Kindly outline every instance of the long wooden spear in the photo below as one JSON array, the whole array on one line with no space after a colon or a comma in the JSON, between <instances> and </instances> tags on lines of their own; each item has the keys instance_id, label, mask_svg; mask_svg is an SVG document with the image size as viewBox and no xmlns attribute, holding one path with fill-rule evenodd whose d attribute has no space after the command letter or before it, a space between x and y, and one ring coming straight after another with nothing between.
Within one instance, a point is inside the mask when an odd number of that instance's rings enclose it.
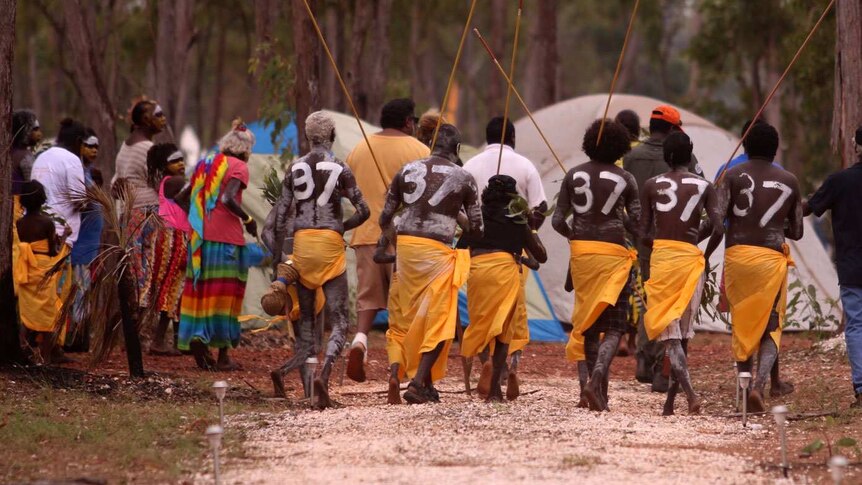
<instances>
[{"instance_id":1,"label":"long wooden spear","mask_svg":"<svg viewBox=\"0 0 862 485\"><path fill-rule=\"evenodd\" d=\"M596 146L598 146L602 138L603 130L612 98L625 56L630 36L636 16L640 0L636 0L632 12L625 36L622 48L618 60L612 80L603 116L601 118L599 130L597 137Z\"/></svg>"},{"instance_id":2,"label":"long wooden spear","mask_svg":"<svg viewBox=\"0 0 862 485\"><path fill-rule=\"evenodd\" d=\"M473 28L473 32L479 39L489 56L492 62L497 68L500 73L517 99L541 137L564 174L567 172L564 166L535 120L532 114L513 82L499 62L487 43L477 28Z\"/></svg>"},{"instance_id":3,"label":"long wooden spear","mask_svg":"<svg viewBox=\"0 0 862 485\"><path fill-rule=\"evenodd\" d=\"M507 88L504 109L503 123L497 167L497 176L500 173L502 157L506 135L509 112L511 92L512 92L511 85L508 85ZM514 78L514 74L516 62L516 55L518 47L520 27L523 5L523 0L519 0L519 2L515 24L514 40L510 65L509 74L510 79Z\"/></svg>"},{"instance_id":4,"label":"long wooden spear","mask_svg":"<svg viewBox=\"0 0 862 485\"><path fill-rule=\"evenodd\" d=\"M777 82L757 112L746 130L735 147L728 160L725 164L717 180L716 184L721 184L729 166L734 157L754 126L786 77L799 58L801 54L834 5L836 0L831 0L826 7L818 20L812 28Z\"/></svg>"},{"instance_id":5,"label":"long wooden spear","mask_svg":"<svg viewBox=\"0 0 862 485\"><path fill-rule=\"evenodd\" d=\"M358 124L363 137L368 147L370 154L385 187L389 187L389 182L386 178L382 169L375 155L367 136L357 110L339 70L336 62L332 54L324 37L312 10L307 0L303 0L305 8L312 22L317 35L322 45L339 82L346 99Z\"/></svg>"},{"instance_id":6,"label":"long wooden spear","mask_svg":"<svg viewBox=\"0 0 862 485\"><path fill-rule=\"evenodd\" d=\"M441 107L441 113L437 120L433 134L430 149L433 152L436 142L443 117L449 97L450 92L461 56L463 48L476 6L477 0L472 0L467 19L462 33L454 62L450 74Z\"/></svg>"}]
</instances>

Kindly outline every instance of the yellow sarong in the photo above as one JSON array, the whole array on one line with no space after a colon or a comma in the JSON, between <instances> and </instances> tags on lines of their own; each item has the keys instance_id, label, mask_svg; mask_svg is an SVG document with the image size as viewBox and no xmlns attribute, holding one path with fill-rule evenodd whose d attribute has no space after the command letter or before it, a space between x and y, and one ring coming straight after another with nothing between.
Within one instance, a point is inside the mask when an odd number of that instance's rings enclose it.
<instances>
[{"instance_id":1,"label":"yellow sarong","mask_svg":"<svg viewBox=\"0 0 862 485\"><path fill-rule=\"evenodd\" d=\"M786 311L788 265L794 265L788 247L785 243L783 252L759 246L738 245L728 248L725 252L725 284L727 297L730 305L732 321L732 346L735 359L740 362L748 360L759 348L759 343L768 324L771 312L775 309L779 317L779 326L770 334L776 345L780 346L780 337Z\"/></svg>"},{"instance_id":2,"label":"yellow sarong","mask_svg":"<svg viewBox=\"0 0 862 485\"><path fill-rule=\"evenodd\" d=\"M62 305L71 288L71 269L67 260L65 271L58 271L48 278L46 273L69 255L69 246L63 245L58 255L52 257L46 254L50 251L49 240L43 240L30 243L18 242L18 257L13 270L14 280L18 287L18 295L20 318L25 327L34 332L54 332ZM60 333L59 343L63 344L65 331Z\"/></svg>"},{"instance_id":3,"label":"yellow sarong","mask_svg":"<svg viewBox=\"0 0 862 485\"><path fill-rule=\"evenodd\" d=\"M345 243L342 235L335 231L327 229L304 229L296 232L294 236L294 245L293 258L294 264L299 274L300 283L305 287L311 289L319 288L329 281L343 274L346 270L346 262Z\"/></svg>"},{"instance_id":4,"label":"yellow sarong","mask_svg":"<svg viewBox=\"0 0 862 485\"><path fill-rule=\"evenodd\" d=\"M446 342L442 352L432 368L432 382L445 377L449 349L456 330L458 290L466 280L469 272L470 258L468 250L456 250L438 241L421 237L399 235L397 239L397 269L399 276L398 293L404 321L409 328L404 339L404 350L406 359L407 375L412 378L416 373L421 355L435 349L440 342Z\"/></svg>"},{"instance_id":5,"label":"yellow sarong","mask_svg":"<svg viewBox=\"0 0 862 485\"><path fill-rule=\"evenodd\" d=\"M400 285L397 271L392 274L390 282L389 292L387 305L388 315L388 328L386 334L386 346L389 364L399 364L399 379L403 379L406 374L406 355L404 347L404 340L409 328L408 322L406 322L401 308L400 293Z\"/></svg>"},{"instance_id":6,"label":"yellow sarong","mask_svg":"<svg viewBox=\"0 0 862 485\"><path fill-rule=\"evenodd\" d=\"M498 340L504 343L510 343L514 335L520 289L520 268L512 254L497 252L470 257L470 275L467 283L467 302L470 321L464 333L460 349L463 356L471 357L480 353L492 342Z\"/></svg>"},{"instance_id":7,"label":"yellow sarong","mask_svg":"<svg viewBox=\"0 0 862 485\"><path fill-rule=\"evenodd\" d=\"M528 322L528 316L526 300L526 284L530 274L531 270L525 266L521 265L520 286L515 318L513 325L514 329L511 341L509 347L509 355L515 352L524 349L529 342L530 338Z\"/></svg>"},{"instance_id":8,"label":"yellow sarong","mask_svg":"<svg viewBox=\"0 0 862 485\"><path fill-rule=\"evenodd\" d=\"M704 255L697 246L681 241L658 239L654 243L650 265L650 279L645 286L647 297L647 311L644 318L644 324L648 338L653 341L663 332L672 321L680 318L689 306L705 267Z\"/></svg>"},{"instance_id":9,"label":"yellow sarong","mask_svg":"<svg viewBox=\"0 0 862 485\"><path fill-rule=\"evenodd\" d=\"M570 262L572 280L575 293L575 302L572 318L573 329L566 350L568 360L576 362L584 359L583 333L589 329L608 306L615 305L628 280L632 264L637 260L637 252L621 245L607 242L575 240L570 242L571 257Z\"/></svg>"}]
</instances>

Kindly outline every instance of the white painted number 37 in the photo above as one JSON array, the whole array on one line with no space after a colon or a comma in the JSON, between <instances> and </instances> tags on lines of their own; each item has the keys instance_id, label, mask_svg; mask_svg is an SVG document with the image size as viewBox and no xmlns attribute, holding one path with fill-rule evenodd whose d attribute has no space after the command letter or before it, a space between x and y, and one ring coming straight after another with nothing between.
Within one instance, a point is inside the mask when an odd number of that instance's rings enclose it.
<instances>
[{"instance_id":1,"label":"white painted number 37","mask_svg":"<svg viewBox=\"0 0 862 485\"><path fill-rule=\"evenodd\" d=\"M766 180L762 182L761 187L765 189L773 189L781 191L778 198L764 213L759 222L759 227L764 228L776 214L792 194L792 189L784 183ZM747 199L747 203L743 209L735 203L733 209L734 215L738 217L746 217L750 212L754 202L754 195L756 184L753 178L748 173L743 173L738 177L747 179L749 183L747 188L740 190L740 194Z\"/></svg>"},{"instance_id":2,"label":"white painted number 37","mask_svg":"<svg viewBox=\"0 0 862 485\"><path fill-rule=\"evenodd\" d=\"M307 162L300 162L292 164L291 169L293 176L294 193L297 200L302 201L309 199L314 194L315 184L311 168ZM330 201L333 192L337 185L338 179L344 168L343 166L333 162L327 162L323 161L316 164L316 170L320 171L329 172L327 179L322 192L318 196L316 201L318 206L322 207Z\"/></svg>"},{"instance_id":3,"label":"white painted number 37","mask_svg":"<svg viewBox=\"0 0 862 485\"><path fill-rule=\"evenodd\" d=\"M586 198L583 204L573 203L573 207L577 214L582 214L586 213L592 209L594 202L594 196L591 186L591 177L589 173L582 171L577 171L572 176L573 181L580 180L584 182L582 185L575 186L573 190L575 195L582 195ZM602 171L599 175L600 179L613 181L615 185L614 189L602 207L601 212L605 215L610 214L626 187L626 182L623 177L614 173L606 171Z\"/></svg>"}]
</instances>

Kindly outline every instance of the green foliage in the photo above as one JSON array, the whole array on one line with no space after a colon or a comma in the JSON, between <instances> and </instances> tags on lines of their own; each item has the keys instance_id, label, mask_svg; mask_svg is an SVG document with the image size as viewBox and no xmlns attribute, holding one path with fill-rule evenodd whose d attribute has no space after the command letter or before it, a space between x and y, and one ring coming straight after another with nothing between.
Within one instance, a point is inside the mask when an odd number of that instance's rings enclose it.
<instances>
[{"instance_id":1,"label":"green foliage","mask_svg":"<svg viewBox=\"0 0 862 485\"><path fill-rule=\"evenodd\" d=\"M717 271L709 271L706 278L700 304L700 308L708 317L714 321L719 321L724 323L729 332L731 328L731 324L726 314L720 311L717 306L720 293L720 289ZM698 312L697 320L700 320L700 312Z\"/></svg>"},{"instance_id":2,"label":"green foliage","mask_svg":"<svg viewBox=\"0 0 862 485\"><path fill-rule=\"evenodd\" d=\"M810 456L818 452L824 448L825 444L822 439L817 439L804 447L803 447L801 451L804 455Z\"/></svg>"},{"instance_id":3,"label":"green foliage","mask_svg":"<svg viewBox=\"0 0 862 485\"><path fill-rule=\"evenodd\" d=\"M691 39L687 54L698 68L698 91L695 98L690 100L701 114L734 133L738 133L745 120L750 119L802 43L821 13L824 4L801 0L765 0L755 3L742 0L700 0L697 8L702 23L700 31ZM825 174L837 168L830 142L834 87L835 27L834 14L828 17L815 34L784 82L774 102L780 103L782 148L780 161L800 178L804 190L811 190Z\"/></svg>"},{"instance_id":4,"label":"green foliage","mask_svg":"<svg viewBox=\"0 0 862 485\"><path fill-rule=\"evenodd\" d=\"M295 118L295 110L293 90L295 82L294 64L292 58L285 55L277 39L271 42L262 43L258 46L253 57L249 61L249 72L257 78L262 94L260 109L260 119L268 128L272 129L271 140L276 152L280 154L282 160L290 160L296 148L289 140L284 139L283 131Z\"/></svg>"},{"instance_id":5,"label":"green foliage","mask_svg":"<svg viewBox=\"0 0 862 485\"><path fill-rule=\"evenodd\" d=\"M263 181L263 187L260 189L265 200L270 203L273 207L282 194L283 185L275 166L271 166L269 171L266 174Z\"/></svg>"},{"instance_id":6,"label":"green foliage","mask_svg":"<svg viewBox=\"0 0 862 485\"><path fill-rule=\"evenodd\" d=\"M788 285L788 300L784 328L807 328L813 331L824 331L838 326L840 322L836 314L838 304L834 299L826 298L822 303L818 297L817 288L810 284L805 286L800 277L798 270L794 270L795 280ZM807 314L807 324L804 319Z\"/></svg>"}]
</instances>

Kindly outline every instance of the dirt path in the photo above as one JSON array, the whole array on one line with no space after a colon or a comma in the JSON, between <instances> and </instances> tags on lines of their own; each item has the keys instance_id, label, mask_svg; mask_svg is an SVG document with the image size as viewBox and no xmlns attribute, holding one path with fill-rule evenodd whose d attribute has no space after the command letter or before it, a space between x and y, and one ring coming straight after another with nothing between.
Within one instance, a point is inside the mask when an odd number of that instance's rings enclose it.
<instances>
[{"instance_id":1,"label":"dirt path","mask_svg":"<svg viewBox=\"0 0 862 485\"><path fill-rule=\"evenodd\" d=\"M306 411L236 416L228 425L246 430L245 458L228 459L224 466L224 483L292 483L305 482L418 483L535 482L561 483L576 480L585 483L765 483L772 480L745 455L731 452L762 438L763 431L743 431L738 421L704 416L657 417L664 396L648 392L648 387L631 382L611 382L611 413L600 414L576 408L577 384L572 378L531 378L521 386L526 394L513 403L488 404L461 394L443 393L443 404L413 406L386 406L383 395L372 393L381 389L380 381L336 388L334 397L347 406L323 412ZM444 392L461 390L460 383L450 376L439 386ZM678 400L678 413L685 399Z\"/></svg>"}]
</instances>

